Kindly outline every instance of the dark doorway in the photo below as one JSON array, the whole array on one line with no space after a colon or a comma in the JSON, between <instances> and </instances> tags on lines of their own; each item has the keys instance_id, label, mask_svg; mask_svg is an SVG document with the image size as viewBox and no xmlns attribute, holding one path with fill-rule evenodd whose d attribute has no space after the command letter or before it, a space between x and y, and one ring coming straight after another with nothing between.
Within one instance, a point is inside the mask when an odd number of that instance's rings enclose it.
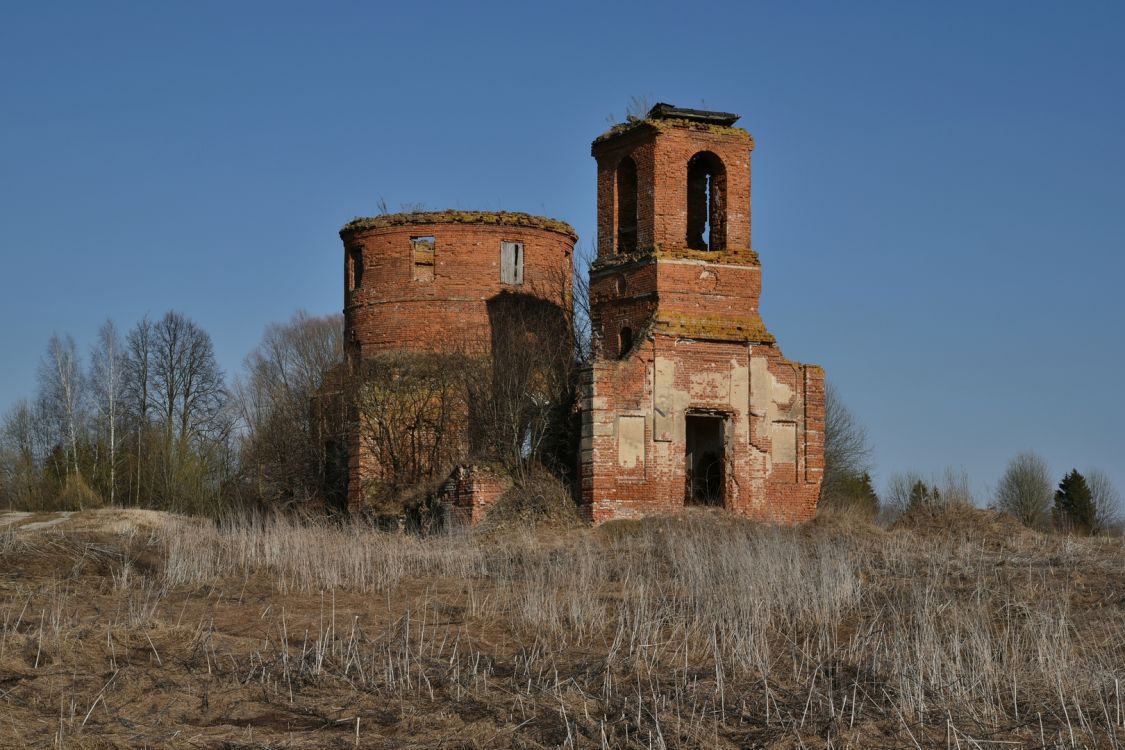
<instances>
[{"instance_id":1,"label":"dark doorway","mask_svg":"<svg viewBox=\"0 0 1125 750\"><path fill-rule=\"evenodd\" d=\"M724 506L724 471L725 460L723 435L725 419L722 415L706 414L687 414L686 419L686 471L687 475L685 505Z\"/></svg>"}]
</instances>

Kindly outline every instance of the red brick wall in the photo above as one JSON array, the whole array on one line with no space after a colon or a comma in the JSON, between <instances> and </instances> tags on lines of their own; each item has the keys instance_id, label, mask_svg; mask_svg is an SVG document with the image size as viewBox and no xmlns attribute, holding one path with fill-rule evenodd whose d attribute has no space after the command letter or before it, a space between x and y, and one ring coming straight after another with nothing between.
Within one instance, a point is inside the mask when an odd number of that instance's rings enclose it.
<instances>
[{"instance_id":1,"label":"red brick wall","mask_svg":"<svg viewBox=\"0 0 1125 750\"><path fill-rule=\"evenodd\" d=\"M474 466L458 466L454 470L449 479L441 489L439 499L447 508L454 524L473 525L480 522L489 510L512 485L512 480L482 467Z\"/></svg>"},{"instance_id":2,"label":"red brick wall","mask_svg":"<svg viewBox=\"0 0 1125 750\"><path fill-rule=\"evenodd\" d=\"M356 220L343 228L345 342L351 356L362 359L393 352L467 352L486 354L492 345L488 303L506 293L530 295L567 307L571 304L572 258L576 236L570 226L547 218L509 213L426 212ZM358 426L353 425L349 437L349 507L361 507L365 482L380 476L378 461L360 438ZM523 242L523 284L509 284L501 282L501 242ZM412 237L434 237L433 266L418 280ZM464 458L469 426L463 419L459 430L444 441L443 462ZM362 284L353 285L356 255L362 257Z\"/></svg>"},{"instance_id":3,"label":"red brick wall","mask_svg":"<svg viewBox=\"0 0 1125 750\"><path fill-rule=\"evenodd\" d=\"M582 511L593 522L682 510L687 492L687 417L692 414L720 415L724 434L723 504L727 509L759 519L793 524L814 517L823 468L824 391L822 370L786 360L758 316L762 279L758 257L750 247L750 154L754 142L744 130L683 121L646 121L596 140L592 150L598 164L598 256L591 273L591 316L598 354L583 382L580 470ZM725 248L714 251L687 248L688 163L700 151L715 154L725 166ZM616 167L626 155L636 161L638 177L638 251L622 256L617 249ZM628 326L636 339L631 353L621 353L618 343L621 328Z\"/></svg>"},{"instance_id":4,"label":"red brick wall","mask_svg":"<svg viewBox=\"0 0 1125 750\"><path fill-rule=\"evenodd\" d=\"M630 265L591 272L590 282L591 322L595 340L600 344L600 353L611 358L620 357L622 353L617 349L618 335L623 328L628 327L633 331L635 340L639 340L646 324L656 311L656 263L641 261Z\"/></svg>"},{"instance_id":5,"label":"red brick wall","mask_svg":"<svg viewBox=\"0 0 1125 750\"><path fill-rule=\"evenodd\" d=\"M725 446L724 507L752 518L792 524L814 517L823 467L823 372L818 368L785 360L776 346L736 342L700 341L654 333L638 344L634 355L623 360L599 359L585 375L582 404L581 496L584 515L595 523L615 518L677 512L686 506L686 417L693 412L724 415ZM624 461L621 450L623 419L643 425L643 448L639 457ZM661 398L661 387L675 394L671 400ZM669 414L667 420L658 419L658 408ZM661 367L672 376L661 383ZM775 442L791 439L788 449ZM669 429L658 431L658 423Z\"/></svg>"},{"instance_id":6,"label":"red brick wall","mask_svg":"<svg viewBox=\"0 0 1125 750\"><path fill-rule=\"evenodd\" d=\"M625 156L631 156L637 164L638 186L638 250L682 249L687 245L687 179L688 163L695 154L708 151L716 155L725 166L726 180L726 243L727 253L751 248L751 203L750 158L755 143L746 131L736 128L721 128L682 121L646 121L618 135L595 141L592 152L598 163L598 258L612 257L616 251L616 167Z\"/></svg>"},{"instance_id":7,"label":"red brick wall","mask_svg":"<svg viewBox=\"0 0 1125 750\"><path fill-rule=\"evenodd\" d=\"M648 120L612 131L594 142L592 152L597 162L598 257L591 271L590 289L595 358L582 383L582 434L579 469L582 510L593 521L676 511L684 508L686 491L687 417L704 413L723 419L723 505L734 512L756 518L794 524L814 516L823 471L824 381L820 368L786 360L758 316L762 279L758 256L751 248L751 137L745 130L690 120ZM524 286L511 290L555 300L568 299L574 230L553 220L514 214L476 214L471 218L447 212L360 220L344 228L346 282L352 278L351 252L363 256L364 284L345 293L346 340L353 356L365 357L391 351L488 350L490 335L487 301L506 290L500 281L500 242L524 242ZM688 248L688 164L703 151L722 162L723 248L714 251ZM622 197L616 168L627 155L636 163L636 249L620 253L617 220ZM469 472L454 481L450 503L472 517L502 490ZM434 266L423 281L416 280L411 237L435 236ZM371 459L356 452L352 457L354 487L370 470ZM623 352L620 334L631 330L633 345Z\"/></svg>"},{"instance_id":8,"label":"red brick wall","mask_svg":"<svg viewBox=\"0 0 1125 750\"><path fill-rule=\"evenodd\" d=\"M532 295L554 300L569 300L575 235L531 226L476 223L428 223L421 221L341 232L345 248L345 339L352 350L362 357L389 351L488 350L490 334L486 300L505 291ZM500 253L501 241L524 242L524 282L521 286L500 283ZM433 281L416 281L411 237L435 236ZM364 266L362 288L349 289L352 271L347 249L361 248Z\"/></svg>"}]
</instances>

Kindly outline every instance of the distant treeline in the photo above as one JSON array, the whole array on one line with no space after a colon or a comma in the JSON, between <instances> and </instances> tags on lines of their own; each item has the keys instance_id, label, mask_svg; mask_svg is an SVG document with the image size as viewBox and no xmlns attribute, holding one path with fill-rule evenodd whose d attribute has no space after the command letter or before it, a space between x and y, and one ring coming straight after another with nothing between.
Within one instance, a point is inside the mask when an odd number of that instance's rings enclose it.
<instances>
[{"instance_id":1,"label":"distant treeline","mask_svg":"<svg viewBox=\"0 0 1125 750\"><path fill-rule=\"evenodd\" d=\"M1029 527L1042 531L1053 530L1068 533L1093 534L1122 533L1122 499L1116 487L1103 471L1092 467L1083 474L1073 468L1056 482L1043 458L1032 452L1021 452L1009 462L995 490L986 498L974 498L968 475L964 471L946 470L941 477L927 479L914 470L892 474L881 496L875 489L870 476L872 448L862 423L843 403L836 389L829 383L826 389L825 470L821 494L821 508L862 514L888 522L906 513L934 507L987 505L1010 514Z\"/></svg>"},{"instance_id":2,"label":"distant treeline","mask_svg":"<svg viewBox=\"0 0 1125 750\"><path fill-rule=\"evenodd\" d=\"M342 315L314 317L298 311L287 323L270 324L238 375L229 380L217 365L210 334L180 312L170 311L158 319L144 318L123 334L111 320L104 323L87 355L82 357L70 335L52 336L39 364L37 393L16 403L0 420L0 506L34 510L76 509L110 504L214 515L234 508L281 507L312 501L330 509L346 505L346 418L360 427L355 435L382 467L362 490L369 501L388 506L432 483L456 461L481 459L518 475L530 465L543 465L564 480L576 457L574 406L579 371L588 353L588 332L580 329L587 316L566 311L562 321L521 310L492 337L492 356L480 361L456 355L390 355L367 362L353 386L329 382L333 397L318 396L344 360ZM886 521L911 510L936 505L992 505L1036 529L1095 534L1121 530L1121 496L1105 473L1095 468L1053 479L1043 458L1024 452L1012 459L991 497L975 499L964 471L928 480L913 470L892 475L880 496L870 479L872 448L865 429L829 383L826 396L825 468L820 507L853 511ZM520 344L544 326L572 333L535 340L556 342L529 359ZM474 428L464 442L446 423L474 414Z\"/></svg>"},{"instance_id":3,"label":"distant treeline","mask_svg":"<svg viewBox=\"0 0 1125 750\"><path fill-rule=\"evenodd\" d=\"M111 320L103 324L90 351L83 357L70 335L53 335L39 364L37 393L18 402L0 419L0 505L33 510L76 509L104 504L135 505L191 513L211 513L241 504L278 503L325 496L325 447L309 419L309 404L326 371L342 359L343 316L312 317L299 312L287 323L270 325L256 349L247 356L242 373L228 381L216 360L210 334L180 312L170 311L158 319L143 318L124 334Z\"/></svg>"}]
</instances>

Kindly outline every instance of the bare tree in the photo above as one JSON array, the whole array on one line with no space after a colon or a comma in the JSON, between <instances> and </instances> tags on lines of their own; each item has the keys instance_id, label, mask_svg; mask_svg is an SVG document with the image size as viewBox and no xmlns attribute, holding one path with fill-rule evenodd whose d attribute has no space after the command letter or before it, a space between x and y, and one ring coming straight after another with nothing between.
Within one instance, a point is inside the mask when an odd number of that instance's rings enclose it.
<instances>
[{"instance_id":1,"label":"bare tree","mask_svg":"<svg viewBox=\"0 0 1125 750\"><path fill-rule=\"evenodd\" d=\"M105 440L108 453L108 478L109 500L111 504L116 503L117 469L119 459L118 442L119 424L121 420L122 402L125 389L126 361L125 352L117 329L112 320L106 320L98 331L97 340L91 353L90 379L91 389L98 417L97 422L98 431Z\"/></svg>"},{"instance_id":2,"label":"bare tree","mask_svg":"<svg viewBox=\"0 0 1125 750\"><path fill-rule=\"evenodd\" d=\"M465 401L462 379L472 368L473 360L454 354L397 352L369 358L358 364L349 396L361 448L360 461L367 467L368 485L362 489L366 495L389 510L388 502L398 499L403 491L447 474L455 462L467 456L464 427L470 407Z\"/></svg>"},{"instance_id":3,"label":"bare tree","mask_svg":"<svg viewBox=\"0 0 1125 750\"><path fill-rule=\"evenodd\" d=\"M151 367L153 404L165 428L167 441L186 446L191 440L205 435L214 428L226 395L222 373L216 361L210 336L200 327L181 313L170 311L153 327L153 358Z\"/></svg>"},{"instance_id":4,"label":"bare tree","mask_svg":"<svg viewBox=\"0 0 1125 750\"><path fill-rule=\"evenodd\" d=\"M975 506L969 475L963 470L948 467L939 475L932 475L928 480L915 470L896 473L889 478L883 497L880 512L885 520L890 520L914 511L941 508L969 508Z\"/></svg>"},{"instance_id":5,"label":"bare tree","mask_svg":"<svg viewBox=\"0 0 1125 750\"><path fill-rule=\"evenodd\" d=\"M537 460L558 473L566 473L575 463L578 428L574 408L579 370L582 365L582 348L589 339L583 336L582 325L588 323L588 315L579 320L575 312L584 309L586 294L576 303L569 278L561 274L542 279L522 293L503 292L487 300L491 337L488 347L481 347L489 356L470 359L464 383L472 421L472 455L502 464L509 472L518 473Z\"/></svg>"},{"instance_id":6,"label":"bare tree","mask_svg":"<svg viewBox=\"0 0 1125 750\"><path fill-rule=\"evenodd\" d=\"M307 400L322 384L326 372L342 361L343 317L338 314L320 317L311 316L303 311L299 311L285 324L271 324L267 327L260 344L247 358L247 368L251 375L263 381L263 386L269 389L271 402L278 404L297 405L303 412L307 407Z\"/></svg>"},{"instance_id":7,"label":"bare tree","mask_svg":"<svg viewBox=\"0 0 1125 750\"><path fill-rule=\"evenodd\" d=\"M154 325L147 315L128 333L126 344L124 401L125 413L132 424L135 441L133 461L136 469L133 475L136 481L132 493L134 502L141 500L146 454L145 448L150 428L153 348L154 344L153 333Z\"/></svg>"},{"instance_id":8,"label":"bare tree","mask_svg":"<svg viewBox=\"0 0 1125 750\"><path fill-rule=\"evenodd\" d=\"M61 337L52 335L45 355L39 367L39 398L44 413L55 431L56 439L66 446L66 459L69 466L61 473L67 473L72 470L75 475L80 474L78 453L80 434L83 426L85 399L85 383L73 338L68 335Z\"/></svg>"},{"instance_id":9,"label":"bare tree","mask_svg":"<svg viewBox=\"0 0 1125 750\"><path fill-rule=\"evenodd\" d=\"M883 494L882 511L886 517L891 518L897 517L919 506L931 504L936 501L937 491L927 483L921 474L913 470L893 474L888 480Z\"/></svg>"},{"instance_id":10,"label":"bare tree","mask_svg":"<svg viewBox=\"0 0 1125 750\"><path fill-rule=\"evenodd\" d=\"M571 323L574 346L574 357L579 367L584 366L592 357L593 336L590 313L589 282L591 266L596 257L596 247L591 243L575 253L571 287L572 304L571 309Z\"/></svg>"},{"instance_id":11,"label":"bare tree","mask_svg":"<svg viewBox=\"0 0 1125 750\"><path fill-rule=\"evenodd\" d=\"M153 499L164 506L186 511L212 510L219 501L222 479L221 466L228 451L224 443L229 436L232 423L224 409L226 392L222 374L216 362L210 337L204 330L180 313L171 310L151 327L148 349L146 412L150 412L159 432L159 439L146 442L146 454L153 469ZM145 435L149 434L147 420L138 425Z\"/></svg>"},{"instance_id":12,"label":"bare tree","mask_svg":"<svg viewBox=\"0 0 1125 750\"><path fill-rule=\"evenodd\" d=\"M871 471L871 448L865 428L843 402L835 385L830 382L825 382L825 395L824 473L821 488L821 502L827 506L843 507L858 504L866 506L870 504L870 498L861 496L867 486L861 479Z\"/></svg>"},{"instance_id":13,"label":"bare tree","mask_svg":"<svg viewBox=\"0 0 1125 750\"><path fill-rule=\"evenodd\" d=\"M245 375L235 383L235 401L245 430L242 449L242 465L245 473L253 475L256 495L261 499L274 502L305 498L328 492L326 472L329 458L326 454L333 439L342 439L342 424L320 430L310 412L310 403L322 407L315 410L322 420L340 416L337 404L319 404L323 400L331 400L334 395L321 393L327 376L334 374L342 363L343 320L341 315L313 317L302 311L294 315L287 323L268 326L258 347L245 360Z\"/></svg>"},{"instance_id":14,"label":"bare tree","mask_svg":"<svg viewBox=\"0 0 1125 750\"><path fill-rule=\"evenodd\" d=\"M1048 524L1054 489L1049 469L1044 459L1032 452L1023 452L1014 457L1009 463L998 484L994 503L997 509L1007 512L1029 527L1036 528L1045 528Z\"/></svg>"},{"instance_id":15,"label":"bare tree","mask_svg":"<svg viewBox=\"0 0 1125 750\"><path fill-rule=\"evenodd\" d=\"M1107 474L1098 469L1090 469L1085 475L1087 484L1089 488L1094 508L1094 524L1093 533L1103 533L1120 525L1122 521L1122 497Z\"/></svg>"},{"instance_id":16,"label":"bare tree","mask_svg":"<svg viewBox=\"0 0 1125 750\"><path fill-rule=\"evenodd\" d=\"M47 448L47 438L42 417L35 405L21 399L11 409L0 422L0 471L3 475L4 503L10 507L32 509L41 505L41 476L40 467Z\"/></svg>"},{"instance_id":17,"label":"bare tree","mask_svg":"<svg viewBox=\"0 0 1125 750\"><path fill-rule=\"evenodd\" d=\"M352 366L349 402L361 447L360 462L369 481L363 492L388 510L406 491L448 474L454 463L470 460L489 463L519 478L539 463L561 476L574 470L580 429L575 408L579 372L589 351L587 296L582 284L577 300L569 270L525 284L518 292L507 290L487 299L487 339L455 341L438 353L394 353L368 358Z\"/></svg>"}]
</instances>

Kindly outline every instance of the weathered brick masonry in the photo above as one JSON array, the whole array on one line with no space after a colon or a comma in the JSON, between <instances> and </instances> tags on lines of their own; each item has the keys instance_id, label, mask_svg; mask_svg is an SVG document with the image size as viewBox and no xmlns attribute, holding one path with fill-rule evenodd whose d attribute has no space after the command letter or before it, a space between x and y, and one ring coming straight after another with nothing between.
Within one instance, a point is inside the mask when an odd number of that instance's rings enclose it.
<instances>
[{"instance_id":1,"label":"weathered brick masonry","mask_svg":"<svg viewBox=\"0 0 1125 750\"><path fill-rule=\"evenodd\" d=\"M572 257L576 234L569 224L523 213L443 211L406 213L356 219L340 229L345 251L345 344L350 363L393 352L435 352L484 356L490 351L494 331L493 319L532 299L559 306L570 304ZM355 426L348 437L349 451L348 505L355 510L362 505L365 480L375 474L376 460L363 445ZM458 455L457 446L466 444L467 422L459 433L447 435L451 448L445 457ZM473 508L474 521L480 504L466 501L465 507Z\"/></svg>"},{"instance_id":2,"label":"weathered brick masonry","mask_svg":"<svg viewBox=\"0 0 1125 750\"><path fill-rule=\"evenodd\" d=\"M345 247L345 339L351 355L363 357L394 351L487 351L492 337L488 303L504 294L529 295L560 303L569 296L575 233L569 225L555 220L517 213L443 211L387 215L353 220L340 231ZM519 275L506 279L500 274L503 246L520 245Z\"/></svg>"},{"instance_id":3,"label":"weathered brick masonry","mask_svg":"<svg viewBox=\"0 0 1125 750\"><path fill-rule=\"evenodd\" d=\"M821 368L787 361L760 319L761 267L750 243L750 155L755 143L747 132L733 126L738 116L657 105L646 119L617 127L595 140L591 151L598 164L598 256L590 272L591 318L599 353L585 377L580 462L582 511L593 522L675 511L692 504L721 506L754 518L790 523L811 519L815 512L823 466L824 391Z\"/></svg>"},{"instance_id":4,"label":"weathered brick masonry","mask_svg":"<svg viewBox=\"0 0 1125 750\"><path fill-rule=\"evenodd\" d=\"M753 518L794 524L814 516L823 469L824 382L822 369L786 360L760 318L761 266L751 243L750 134L734 125L738 116L658 105L643 119L617 126L593 141L592 153L597 162L597 258L590 272L590 298L595 357L582 382L579 504L592 522L676 511L693 504L720 506ZM352 221L340 231L345 247L345 338L351 362L394 351L488 352L496 302L517 294L556 303L568 299L575 232L565 223L524 214L440 212L390 215ZM451 478L446 490L455 508L475 522L502 491L502 484L465 468ZM372 465L353 434L350 440L349 502L354 508L362 502L361 487Z\"/></svg>"}]
</instances>

